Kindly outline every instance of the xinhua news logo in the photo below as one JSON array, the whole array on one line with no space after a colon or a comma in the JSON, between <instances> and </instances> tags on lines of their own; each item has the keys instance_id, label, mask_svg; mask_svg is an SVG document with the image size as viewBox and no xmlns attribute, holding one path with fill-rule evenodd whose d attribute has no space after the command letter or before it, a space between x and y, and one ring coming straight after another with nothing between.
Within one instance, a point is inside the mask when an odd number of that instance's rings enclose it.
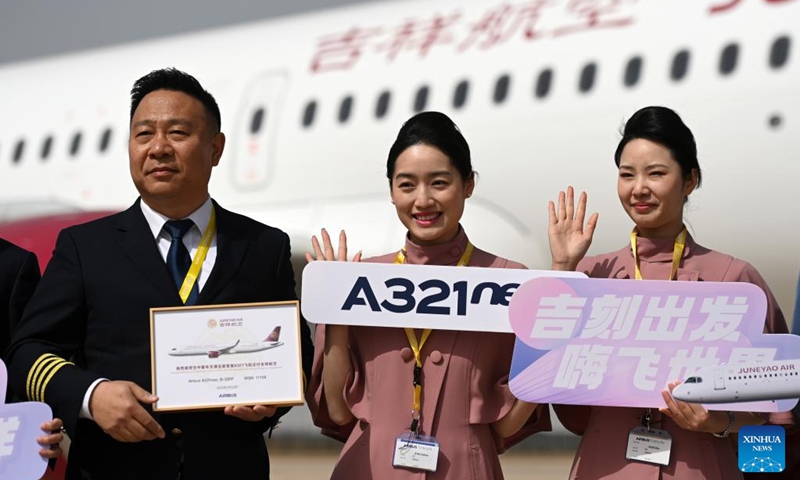
<instances>
[{"instance_id":1,"label":"xinhua news logo","mask_svg":"<svg viewBox=\"0 0 800 480\"><path fill-rule=\"evenodd\" d=\"M739 430L738 455L739 468L743 472L761 472L765 473L772 472L778 473L783 471L785 467L785 431L783 427L772 425L763 425L761 426L744 426Z\"/></svg>"}]
</instances>

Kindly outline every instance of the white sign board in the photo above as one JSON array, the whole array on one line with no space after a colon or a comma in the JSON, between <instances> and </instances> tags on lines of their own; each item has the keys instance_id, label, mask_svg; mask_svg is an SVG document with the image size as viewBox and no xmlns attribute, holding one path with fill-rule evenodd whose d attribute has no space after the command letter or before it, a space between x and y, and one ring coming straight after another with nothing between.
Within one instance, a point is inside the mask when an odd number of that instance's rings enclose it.
<instances>
[{"instance_id":1,"label":"white sign board","mask_svg":"<svg viewBox=\"0 0 800 480\"><path fill-rule=\"evenodd\" d=\"M508 306L510 299L520 284L537 277L586 277L583 273L558 271L421 265L315 261L306 266L303 272L301 309L306 319L314 323L329 324L441 329L448 330L499 332L512 332L508 317Z\"/></svg>"}]
</instances>

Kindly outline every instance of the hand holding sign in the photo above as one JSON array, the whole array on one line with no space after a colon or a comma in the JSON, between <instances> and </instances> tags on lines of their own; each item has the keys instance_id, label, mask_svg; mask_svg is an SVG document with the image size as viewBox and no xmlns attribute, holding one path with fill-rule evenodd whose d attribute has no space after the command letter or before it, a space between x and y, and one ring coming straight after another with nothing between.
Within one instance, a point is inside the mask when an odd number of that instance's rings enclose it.
<instances>
[{"instance_id":1,"label":"hand holding sign","mask_svg":"<svg viewBox=\"0 0 800 480\"><path fill-rule=\"evenodd\" d=\"M800 338L793 335L763 334L766 300L764 293L756 285L733 282L679 282L659 281L631 282L609 279L537 278L523 284L512 298L509 308L510 320L517 337L509 384L515 396L530 402L659 408L665 406L661 392L673 379L689 377L702 368L726 364L739 370L752 363L767 365L792 358L800 348ZM718 404L713 409L766 412L787 411L796 403L795 399L770 402ZM737 377L745 377L751 382L764 372L749 370L707 379L703 384L717 391L736 388Z\"/></svg>"},{"instance_id":2,"label":"hand holding sign","mask_svg":"<svg viewBox=\"0 0 800 480\"><path fill-rule=\"evenodd\" d=\"M659 408L659 411L670 418L679 426L684 429L701 432L714 433L722 432L728 424L728 416L723 412L710 412L703 405L696 403L689 403L678 400L673 397L672 392L681 382L670 382L667 389L663 390L662 394L666 407Z\"/></svg>"},{"instance_id":3,"label":"hand holding sign","mask_svg":"<svg viewBox=\"0 0 800 480\"><path fill-rule=\"evenodd\" d=\"M344 425L350 422L353 416L342 396L335 393L343 391L350 368L349 331L348 325L329 325L318 327L325 330L325 338L323 370L323 380L326 386L325 393L330 417L337 424ZM330 261L334 260L333 246L327 230L323 228L321 234L323 241L323 248L320 248L319 242L316 236L312 236L312 244L317 260ZM342 230L339 236L339 243L337 255L335 260L346 263L348 254L346 232ZM353 258L353 262L360 262L361 258L360 250ZM316 260L307 252L306 257L309 264Z\"/></svg>"},{"instance_id":4,"label":"hand holding sign","mask_svg":"<svg viewBox=\"0 0 800 480\"><path fill-rule=\"evenodd\" d=\"M40 445L44 447L51 444L51 440L61 441L58 434L43 437L41 427L47 426L60 428L60 422L51 421L52 413L50 407L43 403L37 402L25 402L0 406L0 478L5 479L32 480L40 478L44 472L47 465L47 458L53 458L61 450L46 451L44 456L40 456ZM7 383L7 374L5 365L0 360L0 391L5 399L5 390Z\"/></svg>"},{"instance_id":5,"label":"hand holding sign","mask_svg":"<svg viewBox=\"0 0 800 480\"><path fill-rule=\"evenodd\" d=\"M121 442L134 442L164 438L165 434L163 429L147 411L142 407L142 403L153 404L159 399L132 382L126 381L103 381L97 385L91 396L89 404L92 417L100 428L114 439Z\"/></svg>"},{"instance_id":6,"label":"hand holding sign","mask_svg":"<svg viewBox=\"0 0 800 480\"><path fill-rule=\"evenodd\" d=\"M39 451L39 455L43 458L48 459L55 459L61 456L63 452L59 445L63 441L64 436L61 432L63 425L63 421L57 418L46 422L40 425L40 429L46 434L37 437L37 443L42 447Z\"/></svg>"}]
</instances>

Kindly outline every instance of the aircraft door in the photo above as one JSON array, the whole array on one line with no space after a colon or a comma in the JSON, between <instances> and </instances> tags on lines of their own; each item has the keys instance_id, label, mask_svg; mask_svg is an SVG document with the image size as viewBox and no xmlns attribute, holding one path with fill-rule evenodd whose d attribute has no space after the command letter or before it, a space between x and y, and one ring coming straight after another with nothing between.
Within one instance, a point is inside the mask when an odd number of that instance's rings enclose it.
<instances>
[{"instance_id":1,"label":"aircraft door","mask_svg":"<svg viewBox=\"0 0 800 480\"><path fill-rule=\"evenodd\" d=\"M277 136L278 121L283 100L288 83L288 75L283 72L267 72L253 79L245 89L242 104L238 111L235 136L234 140L235 152L233 171L234 183L237 187L248 189L264 188L272 180L271 176L274 170L275 143Z\"/></svg>"},{"instance_id":2,"label":"aircraft door","mask_svg":"<svg viewBox=\"0 0 800 480\"><path fill-rule=\"evenodd\" d=\"M715 376L714 385L714 389L717 390L725 390L724 375L722 374L716 374Z\"/></svg>"}]
</instances>

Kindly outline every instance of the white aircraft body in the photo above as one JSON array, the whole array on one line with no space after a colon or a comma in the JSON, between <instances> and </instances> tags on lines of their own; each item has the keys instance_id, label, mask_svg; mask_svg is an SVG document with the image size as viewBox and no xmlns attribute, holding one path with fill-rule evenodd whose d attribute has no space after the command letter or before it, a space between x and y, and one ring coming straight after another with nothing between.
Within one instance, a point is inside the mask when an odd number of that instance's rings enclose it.
<instances>
[{"instance_id":1,"label":"white aircraft body","mask_svg":"<svg viewBox=\"0 0 800 480\"><path fill-rule=\"evenodd\" d=\"M757 363L723 365L700 369L683 383L675 388L672 393L675 398L684 401L698 403L727 403L800 398L800 358L791 360L775 361Z\"/></svg>"},{"instance_id":2,"label":"white aircraft body","mask_svg":"<svg viewBox=\"0 0 800 480\"><path fill-rule=\"evenodd\" d=\"M190 72L217 98L228 143L211 180L210 193L224 206L289 232L298 268L318 229L347 230L353 252L362 249L367 256L392 251L402 246L404 231L389 200L384 160L401 124L418 110L442 110L456 121L470 143L479 180L462 222L475 245L538 269L550 266L547 242L547 203L569 184L589 193L589 210L601 213L591 254L615 250L626 244L632 224L618 203L613 155L622 123L639 107L656 104L677 110L696 134L704 176L703 187L690 197L686 224L699 243L750 261L765 276L786 314L791 314L800 259L800 224L794 214L800 191L800 63L797 52L800 0L622 0L613 2L462 0L435 0L370 4L13 64L0 67L0 214L8 220L62 204L87 209L125 209L137 195L126 168L130 88L134 80L154 69L171 66Z\"/></svg>"},{"instance_id":3,"label":"white aircraft body","mask_svg":"<svg viewBox=\"0 0 800 480\"><path fill-rule=\"evenodd\" d=\"M222 355L229 354L250 353L262 351L282 346L284 342L279 341L280 331L281 327L277 326L264 340L256 342L242 342L238 340L231 344L190 345L172 348L168 353L172 356L185 356L206 355L210 358L217 358Z\"/></svg>"},{"instance_id":4,"label":"white aircraft body","mask_svg":"<svg viewBox=\"0 0 800 480\"><path fill-rule=\"evenodd\" d=\"M590 254L616 250L626 244L632 224L618 203L613 155L622 123L639 107L662 104L678 111L696 135L705 180L687 206L687 225L699 243L752 262L768 282L788 318L791 314L800 259L800 223L795 219L800 173L800 65L797 52L800 0L632 0L585 2L566 0L411 0L362 5L0 66L0 222L73 209L122 210L137 196L128 172L129 91L135 79L152 70L173 65L194 75L218 100L228 144L212 178L210 193L225 207L283 229L291 236L298 278L311 237L323 227L347 230L352 252L362 249L367 256L392 251L402 246L404 231L390 203L384 169L387 153L402 123L419 110L441 110L456 120L470 144L479 180L462 222L476 246L540 269L549 267L546 203L568 184L589 192L589 209L601 215ZM286 417L294 429L317 435L304 409L295 409ZM11 225L3 234L18 233L17 242L34 249L41 240ZM62 223L47 221L46 228L59 229Z\"/></svg>"}]
</instances>

